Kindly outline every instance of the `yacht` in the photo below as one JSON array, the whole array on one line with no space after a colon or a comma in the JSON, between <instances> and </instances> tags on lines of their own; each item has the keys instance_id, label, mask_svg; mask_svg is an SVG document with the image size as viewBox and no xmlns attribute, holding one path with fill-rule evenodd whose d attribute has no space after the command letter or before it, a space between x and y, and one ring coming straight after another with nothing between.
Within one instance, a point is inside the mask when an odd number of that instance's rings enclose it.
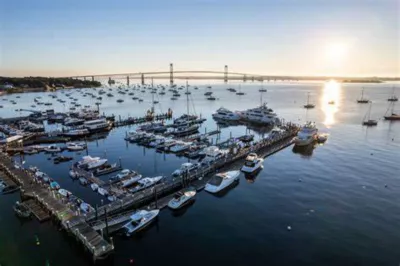
<instances>
[{"instance_id":1,"label":"yacht","mask_svg":"<svg viewBox=\"0 0 400 266\"><path fill-rule=\"evenodd\" d=\"M129 176L136 174L136 172L132 170L128 169L125 169L121 170L121 172L117 174L117 175L110 178L111 181L117 180L121 180Z\"/></svg>"},{"instance_id":2,"label":"yacht","mask_svg":"<svg viewBox=\"0 0 400 266\"><path fill-rule=\"evenodd\" d=\"M101 187L98 187L97 191L100 195L105 196L107 196L109 194L108 190L105 189Z\"/></svg>"},{"instance_id":3,"label":"yacht","mask_svg":"<svg viewBox=\"0 0 400 266\"><path fill-rule=\"evenodd\" d=\"M92 183L90 186L93 191L97 191L99 189L99 185L95 183Z\"/></svg>"},{"instance_id":4,"label":"yacht","mask_svg":"<svg viewBox=\"0 0 400 266\"><path fill-rule=\"evenodd\" d=\"M95 119L97 120L86 121L83 126L91 132L97 132L106 131L110 129L110 124L105 118Z\"/></svg>"},{"instance_id":5,"label":"yacht","mask_svg":"<svg viewBox=\"0 0 400 266\"><path fill-rule=\"evenodd\" d=\"M315 123L311 122L307 122L301 129L298 133L294 140L295 145L300 146L304 146L308 145L313 142L316 138L317 136L318 130L316 127Z\"/></svg>"},{"instance_id":6,"label":"yacht","mask_svg":"<svg viewBox=\"0 0 400 266\"><path fill-rule=\"evenodd\" d=\"M272 109L268 108L266 104L264 103L259 107L237 112L242 120L244 120L250 122L265 124L275 124L279 121L277 116L273 111Z\"/></svg>"},{"instance_id":7,"label":"yacht","mask_svg":"<svg viewBox=\"0 0 400 266\"><path fill-rule=\"evenodd\" d=\"M141 210L137 212L130 217L130 221L123 226L124 234L128 237L142 229L151 224L151 222L155 220L159 213L159 209L157 209L149 211L145 210Z\"/></svg>"},{"instance_id":8,"label":"yacht","mask_svg":"<svg viewBox=\"0 0 400 266\"><path fill-rule=\"evenodd\" d=\"M174 124L185 124L189 122L187 121L193 121L198 119L199 118L195 115L189 115L185 114L183 115L178 118L174 119Z\"/></svg>"},{"instance_id":9,"label":"yacht","mask_svg":"<svg viewBox=\"0 0 400 266\"><path fill-rule=\"evenodd\" d=\"M223 120L236 121L240 119L240 117L238 114L231 111L225 108L221 107L215 112L217 113L213 113L212 116L215 119L219 119Z\"/></svg>"},{"instance_id":10,"label":"yacht","mask_svg":"<svg viewBox=\"0 0 400 266\"><path fill-rule=\"evenodd\" d=\"M264 159L263 158L259 158L256 153L251 153L246 157L245 162L241 169L242 172L249 173L249 174L254 172L261 168L263 168L263 163Z\"/></svg>"},{"instance_id":11,"label":"yacht","mask_svg":"<svg viewBox=\"0 0 400 266\"><path fill-rule=\"evenodd\" d=\"M172 174L172 176L180 176L186 173L190 173L190 172L198 170L200 166L200 164L196 163L183 163L179 169L175 170Z\"/></svg>"},{"instance_id":12,"label":"yacht","mask_svg":"<svg viewBox=\"0 0 400 266\"><path fill-rule=\"evenodd\" d=\"M79 143L71 142L66 144L66 148L70 151L80 151L85 149L86 148L86 144L82 143Z\"/></svg>"},{"instance_id":13,"label":"yacht","mask_svg":"<svg viewBox=\"0 0 400 266\"><path fill-rule=\"evenodd\" d=\"M174 210L181 208L188 204L194 200L195 200L196 190L194 189L188 189L186 190L180 191L176 193L172 199L168 202L168 207Z\"/></svg>"},{"instance_id":14,"label":"yacht","mask_svg":"<svg viewBox=\"0 0 400 266\"><path fill-rule=\"evenodd\" d=\"M99 157L84 156L81 161L77 162L77 166L81 168L86 168L87 170L91 170L99 167L107 163L108 160L106 159L102 159Z\"/></svg>"},{"instance_id":15,"label":"yacht","mask_svg":"<svg viewBox=\"0 0 400 266\"><path fill-rule=\"evenodd\" d=\"M136 186L136 187L129 190L132 193L134 193L142 190L153 186L155 185L165 177L161 176L156 176L158 177L148 178L150 177L143 178L138 181L137 180L138 186Z\"/></svg>"},{"instance_id":16,"label":"yacht","mask_svg":"<svg viewBox=\"0 0 400 266\"><path fill-rule=\"evenodd\" d=\"M226 172L217 174L212 178L210 180L206 185L205 188L206 191L212 193L217 193L226 188L235 182L239 180L240 171L230 171Z\"/></svg>"},{"instance_id":17,"label":"yacht","mask_svg":"<svg viewBox=\"0 0 400 266\"><path fill-rule=\"evenodd\" d=\"M64 125L67 126L76 126L84 124L85 120L84 119L72 118L66 118L64 121Z\"/></svg>"}]
</instances>

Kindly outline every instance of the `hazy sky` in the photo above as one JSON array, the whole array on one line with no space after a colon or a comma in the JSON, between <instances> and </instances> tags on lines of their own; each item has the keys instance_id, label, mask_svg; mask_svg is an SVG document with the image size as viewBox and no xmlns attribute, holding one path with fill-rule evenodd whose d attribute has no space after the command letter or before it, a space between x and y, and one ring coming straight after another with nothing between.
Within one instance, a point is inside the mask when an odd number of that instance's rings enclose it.
<instances>
[{"instance_id":1,"label":"hazy sky","mask_svg":"<svg viewBox=\"0 0 400 266\"><path fill-rule=\"evenodd\" d=\"M389 76L400 76L400 0L313 0L279 0L273 1L259 0L101 0L0 0L0 75L22 76L32 75L58 76L167 70L172 61L176 70L222 70L226 63L231 71L265 74L306 75Z\"/></svg>"}]
</instances>

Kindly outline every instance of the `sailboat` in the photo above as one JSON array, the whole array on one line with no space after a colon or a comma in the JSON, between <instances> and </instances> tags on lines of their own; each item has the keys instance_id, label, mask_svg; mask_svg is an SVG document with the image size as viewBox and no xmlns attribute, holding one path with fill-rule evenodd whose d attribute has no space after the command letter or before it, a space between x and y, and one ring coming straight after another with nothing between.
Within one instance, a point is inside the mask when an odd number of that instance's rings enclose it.
<instances>
[{"instance_id":1,"label":"sailboat","mask_svg":"<svg viewBox=\"0 0 400 266\"><path fill-rule=\"evenodd\" d=\"M395 102L393 101L391 101L389 106L384 116L384 119L387 120L393 121L398 120L400 120L400 114L396 114L394 110ZM390 109L390 114L389 112Z\"/></svg>"},{"instance_id":2,"label":"sailboat","mask_svg":"<svg viewBox=\"0 0 400 266\"><path fill-rule=\"evenodd\" d=\"M364 117L363 121L363 125L368 126L375 126L379 123L375 120L370 119L370 115L372 106L372 104L371 102L368 110L365 116Z\"/></svg>"},{"instance_id":3,"label":"sailboat","mask_svg":"<svg viewBox=\"0 0 400 266\"><path fill-rule=\"evenodd\" d=\"M181 136L187 136L198 132L199 126L200 125L191 123L191 117L189 113L189 94L186 94L187 102L187 108L186 123L183 123L183 125L178 127L173 133L173 135L178 137ZM186 90L188 93L188 82L186 82Z\"/></svg>"},{"instance_id":4,"label":"sailboat","mask_svg":"<svg viewBox=\"0 0 400 266\"><path fill-rule=\"evenodd\" d=\"M363 97L364 92L364 88L362 88L361 95L360 99L357 100L357 103L363 103L361 104L369 103L369 100Z\"/></svg>"},{"instance_id":5,"label":"sailboat","mask_svg":"<svg viewBox=\"0 0 400 266\"><path fill-rule=\"evenodd\" d=\"M311 109L315 107L315 105L310 103L309 101L310 95L309 91L307 94L307 104L303 106L305 107L303 108L310 109Z\"/></svg>"},{"instance_id":6,"label":"sailboat","mask_svg":"<svg viewBox=\"0 0 400 266\"><path fill-rule=\"evenodd\" d=\"M241 92L241 85L239 85L239 92L236 93L236 95L240 95L241 96L246 94L243 92Z\"/></svg>"},{"instance_id":7,"label":"sailboat","mask_svg":"<svg viewBox=\"0 0 400 266\"><path fill-rule=\"evenodd\" d=\"M398 100L398 98L395 94L395 90L394 92L395 88L393 87L392 97L391 95L387 100L390 102L397 102Z\"/></svg>"}]
</instances>

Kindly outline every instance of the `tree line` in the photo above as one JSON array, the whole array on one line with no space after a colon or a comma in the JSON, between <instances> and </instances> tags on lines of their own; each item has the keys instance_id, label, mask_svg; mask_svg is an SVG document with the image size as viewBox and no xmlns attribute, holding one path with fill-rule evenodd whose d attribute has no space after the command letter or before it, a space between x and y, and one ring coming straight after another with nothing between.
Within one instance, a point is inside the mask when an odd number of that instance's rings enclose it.
<instances>
[{"instance_id":1,"label":"tree line","mask_svg":"<svg viewBox=\"0 0 400 266\"><path fill-rule=\"evenodd\" d=\"M82 80L69 78L58 78L36 77L21 77L23 78L15 77L0 77L0 85L4 85L9 84L13 85L15 87L19 87L38 88L47 86L54 87L73 87L77 88L88 87L97 87L101 86L101 83L97 81L86 80Z\"/></svg>"}]
</instances>

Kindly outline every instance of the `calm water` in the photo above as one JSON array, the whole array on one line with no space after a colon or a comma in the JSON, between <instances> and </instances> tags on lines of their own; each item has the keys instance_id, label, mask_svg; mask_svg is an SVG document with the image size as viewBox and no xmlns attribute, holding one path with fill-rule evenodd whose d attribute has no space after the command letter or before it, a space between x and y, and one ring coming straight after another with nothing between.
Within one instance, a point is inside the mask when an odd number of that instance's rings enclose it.
<instances>
[{"instance_id":1,"label":"calm water","mask_svg":"<svg viewBox=\"0 0 400 266\"><path fill-rule=\"evenodd\" d=\"M380 119L377 127L367 128L360 125L369 105L356 104L356 100L360 95L360 85L356 84L338 86L313 83L295 83L291 84L264 84L268 91L263 97L280 117L292 122L316 121L320 131L330 134L325 145L308 150L308 154L295 152L290 147L268 158L264 163L264 169L252 183L242 176L239 184L222 197L216 197L203 191L198 194L196 202L184 211L174 215L168 208L161 212L158 222L140 235L127 239L114 235L115 253L112 265L130 265L129 260L133 259L136 265L343 265L398 265L400 261L400 232L398 228L400 221L400 123L385 121L381 119L388 106L387 98L391 95L391 84L365 84L365 96L373 100L371 118ZM53 265L89 265L91 260L79 245L49 222L41 224L34 220L22 223L14 214L11 206L18 198L18 194L0 197L0 264L16 266L23 265L45 265L46 259ZM88 143L90 155L105 156L112 162L121 160L124 167L137 170L146 176L169 174L187 160L173 155L157 154L152 150L125 143L123 139L126 131L134 128L126 127L112 130L107 138ZM241 110L260 104L259 84L242 84L242 90L248 95L238 96L226 90L227 86L214 84L213 91L219 100L212 102L204 99L205 86L200 86L199 91L191 90L196 113L209 118L201 130L211 130L216 128L215 122L210 118L211 113L222 106L232 110ZM102 204L100 196L67 177L70 164L53 165L46 154L25 157L26 165L37 165L60 183L60 185L93 204ZM131 96L114 93L115 97L108 99L104 94L101 112L124 116L142 116L150 106L151 94L146 91L143 103L131 100ZM0 116L11 116L20 115L13 109L24 107L29 109L34 97L41 95L44 99L50 98L43 93L22 94L17 106L1 100ZM162 111L171 107L177 116L187 111L184 94L178 101L170 101L171 94L159 96ZM225 140L231 134L235 136L243 135L246 131L245 127L222 128L220 140ZM302 106L306 101L308 91L311 96L310 100L316 104L316 108L307 112ZM53 108L61 111L70 107L54 101ZM86 97L79 100L82 105L92 104L96 101ZM84 154L64 152L77 160ZM35 246L35 235L39 235L41 246ZM333 106L325 104L331 99L337 103ZM126 101L119 105L116 100L123 97ZM15 99L16 94L6 98Z\"/></svg>"}]
</instances>

